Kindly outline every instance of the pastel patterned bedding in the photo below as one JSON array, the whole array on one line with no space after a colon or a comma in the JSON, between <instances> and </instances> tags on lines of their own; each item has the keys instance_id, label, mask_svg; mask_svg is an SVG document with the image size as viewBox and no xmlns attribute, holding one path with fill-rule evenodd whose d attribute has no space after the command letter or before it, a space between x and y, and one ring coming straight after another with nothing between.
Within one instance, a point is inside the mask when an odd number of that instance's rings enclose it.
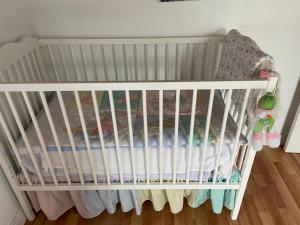
<instances>
[{"instance_id":1,"label":"pastel patterned bedding","mask_svg":"<svg viewBox=\"0 0 300 225\"><path fill-rule=\"evenodd\" d=\"M187 149L190 132L190 119L192 95L192 91L180 91L180 105L177 152L178 156L178 170L177 179L185 180L186 175ZM160 147L159 138L159 126L158 91L147 91L148 148L149 154L151 179L156 180L159 176L157 161ZM118 131L118 137L125 180L132 180L128 124L128 118L126 104L125 92L115 91L113 95ZM130 98L131 114L137 173L138 180L145 180L144 152L145 148L144 143L143 109L141 92L131 91ZM97 92L97 100L105 146L105 150L110 167L111 180L118 180L119 176L116 158L114 134L108 92ZM163 131L164 179L172 179L172 156L174 148L175 102L175 91L164 91ZM191 180L199 178L200 157L203 147L209 91L198 91L196 109L191 162ZM97 177L100 181L105 179L105 174L101 153L101 148L92 98L90 92L80 92L80 98L92 152L92 157L95 161ZM81 166L86 179L91 179L91 174L85 142L74 94L70 92L63 92L63 97L65 104ZM49 103L49 107L67 166L73 182L78 182L78 175L69 139L57 96L53 95ZM213 171L218 143L218 137L220 133L224 109L224 103L219 93L215 93L214 103L208 141L207 154L205 161L205 172L208 176ZM58 178L64 180L62 166L45 112L41 111L38 115L38 122L49 154ZM237 129L233 119L229 117L227 123L220 164L219 176L226 177L229 172L226 166L229 162L234 138ZM51 179L48 167L34 128L32 125L25 131L45 177ZM18 142L17 146L27 168L32 174L36 174L22 137ZM246 139L241 135L240 142L245 143Z\"/></svg>"},{"instance_id":2,"label":"pastel patterned bedding","mask_svg":"<svg viewBox=\"0 0 300 225\"><path fill-rule=\"evenodd\" d=\"M124 147L129 145L128 118L127 112L125 92L118 91L113 93L114 103L117 123L120 146ZM131 111L133 131L134 133L134 145L140 147L144 146L144 131L143 110L142 97L140 92L132 92L130 98ZM154 91L149 91L147 94L147 110L148 132L149 142L152 147L160 144L157 142L159 135L159 125L158 92ZM165 137L164 146L170 146L174 144L170 138L174 132L175 118L175 92L167 91L164 95L163 129ZM108 94L109 93L105 92L100 96L101 100L99 106L101 122L106 147L111 147L115 145L112 119ZM181 136L179 145L185 145L189 135L191 99L191 92L186 91L182 91L180 98L179 133ZM194 131L193 140L193 144L201 144L203 140L206 121L206 117L201 113L201 105L199 104L196 111ZM99 140L98 132L94 116L94 111L90 112L85 110L89 122L87 126L89 137L93 142ZM81 100L84 102L88 109L92 102L89 93L82 93ZM208 141L210 143L216 141L216 133L211 125ZM75 127L75 137L85 138L84 137L82 130L81 124Z\"/></svg>"}]
</instances>

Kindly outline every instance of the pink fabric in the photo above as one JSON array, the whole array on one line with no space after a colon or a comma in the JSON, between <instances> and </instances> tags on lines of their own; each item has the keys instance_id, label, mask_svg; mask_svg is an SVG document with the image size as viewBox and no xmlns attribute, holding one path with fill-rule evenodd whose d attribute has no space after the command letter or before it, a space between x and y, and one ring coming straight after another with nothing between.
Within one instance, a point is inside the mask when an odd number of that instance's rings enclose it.
<instances>
[{"instance_id":1,"label":"pink fabric","mask_svg":"<svg viewBox=\"0 0 300 225\"><path fill-rule=\"evenodd\" d=\"M265 69L264 69L260 71L259 76L260 78L265 79L269 79L271 75L269 71Z\"/></svg>"},{"instance_id":2,"label":"pink fabric","mask_svg":"<svg viewBox=\"0 0 300 225\"><path fill-rule=\"evenodd\" d=\"M266 136L268 139L273 139L278 138L278 134L275 132L271 132L273 133L267 133Z\"/></svg>"},{"instance_id":3,"label":"pink fabric","mask_svg":"<svg viewBox=\"0 0 300 225\"><path fill-rule=\"evenodd\" d=\"M254 139L257 140L262 140L263 138L263 134L261 133L255 133L253 136Z\"/></svg>"}]
</instances>

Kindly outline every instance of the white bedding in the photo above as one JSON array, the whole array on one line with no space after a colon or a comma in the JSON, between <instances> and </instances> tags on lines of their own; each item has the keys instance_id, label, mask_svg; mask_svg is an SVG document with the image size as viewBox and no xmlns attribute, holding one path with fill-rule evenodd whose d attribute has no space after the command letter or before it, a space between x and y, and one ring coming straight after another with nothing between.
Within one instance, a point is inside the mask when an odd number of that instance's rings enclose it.
<instances>
[{"instance_id":1,"label":"white bedding","mask_svg":"<svg viewBox=\"0 0 300 225\"><path fill-rule=\"evenodd\" d=\"M203 146L193 147L191 154L191 159L190 180L199 180L199 171L201 164L201 160L200 156ZM181 147L176 150L177 158L177 180L185 180L186 176L186 168L188 155L185 147ZM219 176L227 178L230 172L228 166L230 158L232 146L231 144L224 144L220 160ZM172 180L172 159L174 149L171 147L165 147L163 150L163 178L167 180ZM155 148L149 148L149 160L150 180L159 180L159 164L158 166L159 149ZM128 148L122 147L120 150L122 160L123 178L128 182L132 181L132 173L130 151ZM207 180L211 175L211 173L214 169L217 146L213 144L207 146L207 152L205 162L205 167L204 180ZM116 157L116 152L112 149L106 149L105 152L109 167L111 181L119 180L119 172ZM138 180L146 180L146 173L143 148L137 148L135 152L136 174ZM99 182L105 182L106 177L102 157L100 150L92 150L92 159L96 168L96 172ZM73 182L79 182L79 179L72 151L65 151L63 154L68 166L68 170L71 176ZM92 181L91 170L87 153L87 151L79 151L80 164L86 181ZM56 151L51 151L49 153L58 177L59 181L65 181L63 168L60 162L59 156ZM47 164L41 154L38 158L44 174L46 178L46 181L51 182L50 172ZM34 173L34 168L28 155L24 157L27 168Z\"/></svg>"}]
</instances>

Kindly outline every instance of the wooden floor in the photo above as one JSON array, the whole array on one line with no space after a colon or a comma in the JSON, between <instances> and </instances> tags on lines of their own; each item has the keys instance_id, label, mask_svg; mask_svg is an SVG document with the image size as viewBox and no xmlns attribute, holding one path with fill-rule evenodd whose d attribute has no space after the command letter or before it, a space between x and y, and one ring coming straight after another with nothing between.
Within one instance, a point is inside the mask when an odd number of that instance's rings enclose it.
<instances>
[{"instance_id":1,"label":"wooden floor","mask_svg":"<svg viewBox=\"0 0 300 225\"><path fill-rule=\"evenodd\" d=\"M65 213L62 217L55 221L48 221L45 217L43 213L39 213L35 221L26 223L26 225L42 225L46 224L59 225L125 225L146 225L150 224L161 225L183 224L200 225L296 225L300 225L300 154L286 154L281 150L269 150L265 149L257 154L240 213L237 221L231 221L230 216L230 211L225 209L223 210L222 214L218 215L214 214L211 210L210 203L208 202L196 209L191 208L186 205L180 213L173 215L170 211L167 204L162 211L158 212L154 211L150 202L146 202L143 206L143 211L141 216L137 216L133 210L127 213L121 212L120 207L115 214L111 215L105 212L93 219L84 219L79 216L74 208Z\"/></svg>"}]
</instances>

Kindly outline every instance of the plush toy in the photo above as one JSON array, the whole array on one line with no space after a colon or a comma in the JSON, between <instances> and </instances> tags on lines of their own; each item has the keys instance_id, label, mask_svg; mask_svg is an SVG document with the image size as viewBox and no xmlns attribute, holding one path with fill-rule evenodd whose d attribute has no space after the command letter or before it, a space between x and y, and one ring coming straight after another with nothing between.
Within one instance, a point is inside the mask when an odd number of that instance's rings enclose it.
<instances>
[{"instance_id":1,"label":"plush toy","mask_svg":"<svg viewBox=\"0 0 300 225\"><path fill-rule=\"evenodd\" d=\"M268 92L259 99L255 113L258 120L253 130L253 145L254 149L258 151L262 149L264 144L264 143L270 147L275 148L279 147L280 141L280 135L276 132L274 124L275 124L274 112L277 104L277 98L273 93L269 92Z\"/></svg>"}]
</instances>

